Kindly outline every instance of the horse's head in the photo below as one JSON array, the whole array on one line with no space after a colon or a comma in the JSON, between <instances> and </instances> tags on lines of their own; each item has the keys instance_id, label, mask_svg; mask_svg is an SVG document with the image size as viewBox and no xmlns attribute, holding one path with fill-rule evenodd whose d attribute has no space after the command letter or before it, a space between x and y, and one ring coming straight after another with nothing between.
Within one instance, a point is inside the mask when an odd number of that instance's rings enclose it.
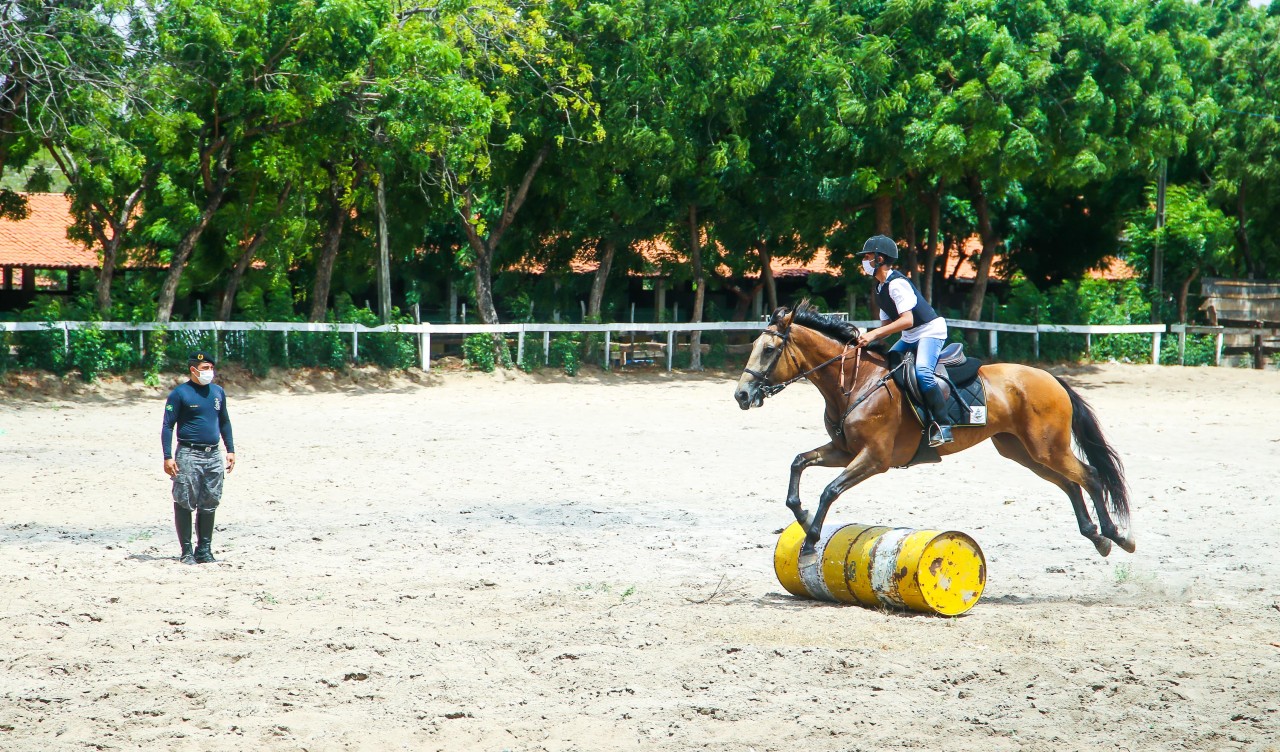
<instances>
[{"instance_id":1,"label":"horse's head","mask_svg":"<svg viewBox=\"0 0 1280 752\"><path fill-rule=\"evenodd\" d=\"M795 311L781 306L774 312L767 327L755 340L749 357L735 390L734 397L742 410L761 406L768 393L765 388L788 380L798 373L798 363L795 357L783 357L790 343L791 327Z\"/></svg>"}]
</instances>

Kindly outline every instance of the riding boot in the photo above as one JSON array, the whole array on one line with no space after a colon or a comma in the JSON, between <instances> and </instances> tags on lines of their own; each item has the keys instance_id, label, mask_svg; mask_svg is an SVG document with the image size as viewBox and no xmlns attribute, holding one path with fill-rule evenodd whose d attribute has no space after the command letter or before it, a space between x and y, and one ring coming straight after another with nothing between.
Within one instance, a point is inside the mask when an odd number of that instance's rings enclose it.
<instances>
[{"instance_id":1,"label":"riding boot","mask_svg":"<svg viewBox=\"0 0 1280 752\"><path fill-rule=\"evenodd\" d=\"M198 539L194 554L194 563L212 563L216 561L211 552L211 543L214 526L214 510L202 510L197 511L196 522Z\"/></svg>"},{"instance_id":2,"label":"riding boot","mask_svg":"<svg viewBox=\"0 0 1280 752\"><path fill-rule=\"evenodd\" d=\"M192 511L175 503L174 508L175 525L181 549L180 562L184 564L194 564L195 560L191 543L192 521Z\"/></svg>"},{"instance_id":3,"label":"riding boot","mask_svg":"<svg viewBox=\"0 0 1280 752\"><path fill-rule=\"evenodd\" d=\"M937 447L953 441L951 423L947 414L945 397L940 386L935 384L933 388L924 393L925 400L932 420L928 437L929 447Z\"/></svg>"}]
</instances>

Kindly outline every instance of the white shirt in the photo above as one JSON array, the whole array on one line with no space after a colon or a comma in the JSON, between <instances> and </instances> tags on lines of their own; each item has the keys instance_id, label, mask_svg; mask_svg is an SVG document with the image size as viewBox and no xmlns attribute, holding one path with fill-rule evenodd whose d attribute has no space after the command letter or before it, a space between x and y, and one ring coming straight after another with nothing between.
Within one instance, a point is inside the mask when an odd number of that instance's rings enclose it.
<instances>
[{"instance_id":1,"label":"white shirt","mask_svg":"<svg viewBox=\"0 0 1280 752\"><path fill-rule=\"evenodd\" d=\"M948 335L946 320L939 315L936 319L925 324L921 324L902 332L902 340L911 343L916 343L922 338L937 338L945 341ZM911 284L906 278L896 278L890 283L889 294L900 314L912 310L916 305L918 300ZM882 322L886 322L890 320L886 312L880 310L879 317ZM877 293L882 288L884 284L878 284Z\"/></svg>"}]
</instances>

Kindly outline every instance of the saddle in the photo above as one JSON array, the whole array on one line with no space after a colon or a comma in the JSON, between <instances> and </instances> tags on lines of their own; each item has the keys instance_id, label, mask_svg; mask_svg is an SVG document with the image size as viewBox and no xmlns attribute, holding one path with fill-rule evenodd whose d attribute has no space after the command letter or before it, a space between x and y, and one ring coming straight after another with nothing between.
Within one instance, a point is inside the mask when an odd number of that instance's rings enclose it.
<instances>
[{"instance_id":1,"label":"saddle","mask_svg":"<svg viewBox=\"0 0 1280 752\"><path fill-rule=\"evenodd\" d=\"M980 426L986 424L986 399L984 381L979 378L980 360L966 356L963 351L963 343L953 343L943 348L934 374L946 400L947 416L952 426ZM887 354L895 383L906 397L921 426L921 442L914 457L905 466L942 461L935 448L928 447L927 430L930 422L929 415L920 391L915 368L915 353L899 353L891 351Z\"/></svg>"}]
</instances>

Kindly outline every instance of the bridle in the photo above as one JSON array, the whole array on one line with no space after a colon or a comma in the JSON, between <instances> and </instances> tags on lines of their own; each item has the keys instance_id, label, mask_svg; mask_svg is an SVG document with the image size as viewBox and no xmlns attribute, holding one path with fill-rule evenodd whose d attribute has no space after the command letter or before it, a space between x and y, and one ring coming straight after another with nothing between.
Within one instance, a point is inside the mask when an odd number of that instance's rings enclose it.
<instances>
[{"instance_id":1,"label":"bridle","mask_svg":"<svg viewBox=\"0 0 1280 752\"><path fill-rule=\"evenodd\" d=\"M761 391L765 397L774 396L790 385L829 365L837 360L841 361L840 389L845 399L849 399L856 384L863 348L851 343L846 343L838 354L807 370L779 384L772 383L770 376L785 352L798 372L800 368L798 360L790 351L790 325L786 330L781 332L766 329L762 332L779 338L781 343L772 361L760 371L744 367L744 372L749 374L762 383ZM896 371L902 368L903 363L899 363L867 389L856 399L850 401L839 420L832 423L824 413L824 420L833 426L837 437L843 437L843 423L854 410L865 402L881 388L887 388L887 383ZM847 389L844 385L845 366L844 361L851 347L855 351L856 357L852 378Z\"/></svg>"},{"instance_id":2,"label":"bridle","mask_svg":"<svg viewBox=\"0 0 1280 752\"><path fill-rule=\"evenodd\" d=\"M766 329L762 333L780 338L781 344L777 349L773 359L766 367L759 371L744 367L744 372L751 375L762 384L761 391L765 397L771 397L779 393L788 386L807 377L837 360L841 360L841 389L847 399L856 381L858 368L860 364L862 348L853 343L846 343L838 354L807 370L800 372L800 364L788 346L790 342L790 325L782 332ZM785 351L798 374L780 384L774 384L770 377L780 361ZM844 390L844 361L851 347L855 351L856 357L853 378L850 383L849 390Z\"/></svg>"}]
</instances>

